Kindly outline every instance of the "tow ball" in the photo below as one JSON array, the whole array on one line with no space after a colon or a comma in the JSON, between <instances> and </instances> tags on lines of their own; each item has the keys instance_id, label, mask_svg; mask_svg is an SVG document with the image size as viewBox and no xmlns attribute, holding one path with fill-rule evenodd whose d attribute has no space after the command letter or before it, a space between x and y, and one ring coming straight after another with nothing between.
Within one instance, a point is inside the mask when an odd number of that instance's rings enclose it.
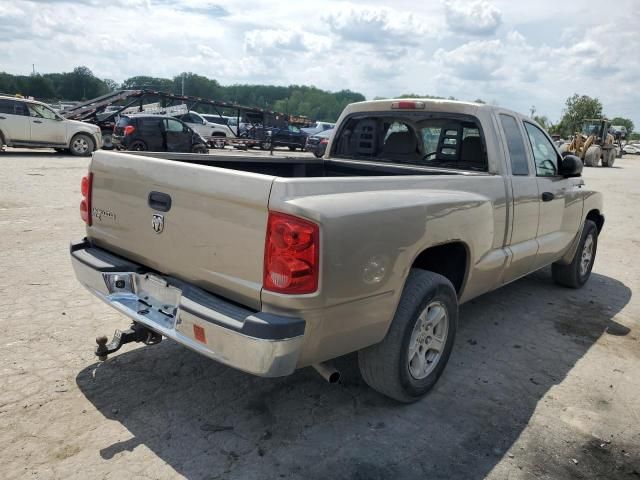
<instances>
[{"instance_id":1,"label":"tow ball","mask_svg":"<svg viewBox=\"0 0 640 480\"><path fill-rule=\"evenodd\" d=\"M102 336L96 337L97 346L95 349L95 354L100 361L105 361L109 355L120 349L124 344L132 342L141 342L147 345L153 345L162 342L162 336L138 323L134 322L129 329L123 331L119 330L115 331L113 338L108 344L108 336Z\"/></svg>"}]
</instances>

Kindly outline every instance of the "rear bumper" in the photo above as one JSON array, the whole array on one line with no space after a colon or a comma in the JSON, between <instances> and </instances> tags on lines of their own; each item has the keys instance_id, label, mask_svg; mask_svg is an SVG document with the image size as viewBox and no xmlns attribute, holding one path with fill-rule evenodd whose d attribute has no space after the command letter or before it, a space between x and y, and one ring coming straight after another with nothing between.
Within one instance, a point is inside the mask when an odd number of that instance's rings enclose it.
<instances>
[{"instance_id":1,"label":"rear bumper","mask_svg":"<svg viewBox=\"0 0 640 480\"><path fill-rule=\"evenodd\" d=\"M240 370L260 376L271 377L288 375L295 370L302 345L305 323L302 319L251 311L185 282L155 273L141 266L94 246L86 240L71 244L71 260L77 278L89 291L114 308L135 321L203 355Z\"/></svg>"}]
</instances>

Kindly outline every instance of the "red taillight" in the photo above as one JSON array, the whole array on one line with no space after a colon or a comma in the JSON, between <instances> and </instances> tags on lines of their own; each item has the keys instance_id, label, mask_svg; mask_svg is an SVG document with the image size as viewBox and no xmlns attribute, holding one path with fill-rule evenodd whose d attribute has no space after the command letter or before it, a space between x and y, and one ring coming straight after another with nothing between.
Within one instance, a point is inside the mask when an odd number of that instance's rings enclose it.
<instances>
[{"instance_id":1,"label":"red taillight","mask_svg":"<svg viewBox=\"0 0 640 480\"><path fill-rule=\"evenodd\" d=\"M290 294L302 294L315 292L318 288L319 254L319 228L317 224L294 216L276 212L269 212L265 245L263 283L264 289L275 292Z\"/></svg>"},{"instance_id":2,"label":"red taillight","mask_svg":"<svg viewBox=\"0 0 640 480\"><path fill-rule=\"evenodd\" d=\"M124 135L127 136L133 134L135 131L135 127L131 125L129 125L124 128Z\"/></svg>"},{"instance_id":3,"label":"red taillight","mask_svg":"<svg viewBox=\"0 0 640 480\"><path fill-rule=\"evenodd\" d=\"M328 139L324 138L320 140L319 144L323 145L328 144Z\"/></svg>"},{"instance_id":4,"label":"red taillight","mask_svg":"<svg viewBox=\"0 0 640 480\"><path fill-rule=\"evenodd\" d=\"M93 174L88 172L87 176L82 177L81 185L81 189L82 199L80 205L80 212L82 220L89 226L92 226L91 207L92 186Z\"/></svg>"}]
</instances>

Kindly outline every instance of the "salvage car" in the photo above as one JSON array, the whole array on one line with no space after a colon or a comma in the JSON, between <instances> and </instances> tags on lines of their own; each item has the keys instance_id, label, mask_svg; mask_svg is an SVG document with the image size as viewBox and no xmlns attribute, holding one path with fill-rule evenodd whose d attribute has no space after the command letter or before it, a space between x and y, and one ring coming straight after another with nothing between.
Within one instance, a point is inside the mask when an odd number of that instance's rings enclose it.
<instances>
[{"instance_id":1,"label":"salvage car","mask_svg":"<svg viewBox=\"0 0 640 480\"><path fill-rule=\"evenodd\" d=\"M332 129L330 130L326 130L314 135L308 136L306 142L305 147L305 151L311 152L318 158L322 157L325 153L329 140L329 139L333 131Z\"/></svg>"},{"instance_id":2,"label":"salvage car","mask_svg":"<svg viewBox=\"0 0 640 480\"><path fill-rule=\"evenodd\" d=\"M496 106L450 101L401 99L351 103L342 113L323 159L252 156L192 156L176 154L137 155L103 151L95 152L83 181L80 214L86 225L86 237L71 244L71 258L77 279L95 295L134 321L129 330L118 332L110 343L106 337L97 338L96 354L103 360L128 342L158 343L165 336L203 355L240 370L265 377L287 376L299 368L312 366L332 382L340 376L329 360L356 351L363 380L377 391L404 403L418 400L435 385L450 357L457 329L459 305L549 265L556 284L577 289L589 281L604 220L602 196L584 184L581 159L571 155L562 157L546 132L529 117Z\"/></svg>"},{"instance_id":3,"label":"salvage car","mask_svg":"<svg viewBox=\"0 0 640 480\"><path fill-rule=\"evenodd\" d=\"M200 135L184 123L170 116L149 114L142 115L121 116L114 129L112 139L114 148L120 150L166 152L181 152L208 153L207 141Z\"/></svg>"},{"instance_id":4,"label":"salvage car","mask_svg":"<svg viewBox=\"0 0 640 480\"><path fill-rule=\"evenodd\" d=\"M191 111L182 115L175 117L184 122L203 137L211 146L218 147L224 146L223 140L226 138L235 138L236 135L232 129L225 123L214 123L207 120L201 114Z\"/></svg>"},{"instance_id":5,"label":"salvage car","mask_svg":"<svg viewBox=\"0 0 640 480\"><path fill-rule=\"evenodd\" d=\"M102 139L100 127L83 122L65 119L44 103L19 97L0 96L0 150L4 144L10 147L33 148L53 148L60 152L68 152L76 156L87 156L97 149L102 148Z\"/></svg>"}]
</instances>

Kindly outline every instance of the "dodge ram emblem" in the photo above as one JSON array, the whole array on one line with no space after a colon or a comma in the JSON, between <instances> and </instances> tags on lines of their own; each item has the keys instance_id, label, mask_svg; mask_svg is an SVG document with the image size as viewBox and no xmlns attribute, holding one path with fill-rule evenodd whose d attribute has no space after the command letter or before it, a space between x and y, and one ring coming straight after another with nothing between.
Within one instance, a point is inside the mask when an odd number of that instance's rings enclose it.
<instances>
[{"instance_id":1,"label":"dodge ram emblem","mask_svg":"<svg viewBox=\"0 0 640 480\"><path fill-rule=\"evenodd\" d=\"M153 214L152 221L152 227L154 231L158 234L159 234L163 231L164 227L164 219L163 215L157 214Z\"/></svg>"}]
</instances>

